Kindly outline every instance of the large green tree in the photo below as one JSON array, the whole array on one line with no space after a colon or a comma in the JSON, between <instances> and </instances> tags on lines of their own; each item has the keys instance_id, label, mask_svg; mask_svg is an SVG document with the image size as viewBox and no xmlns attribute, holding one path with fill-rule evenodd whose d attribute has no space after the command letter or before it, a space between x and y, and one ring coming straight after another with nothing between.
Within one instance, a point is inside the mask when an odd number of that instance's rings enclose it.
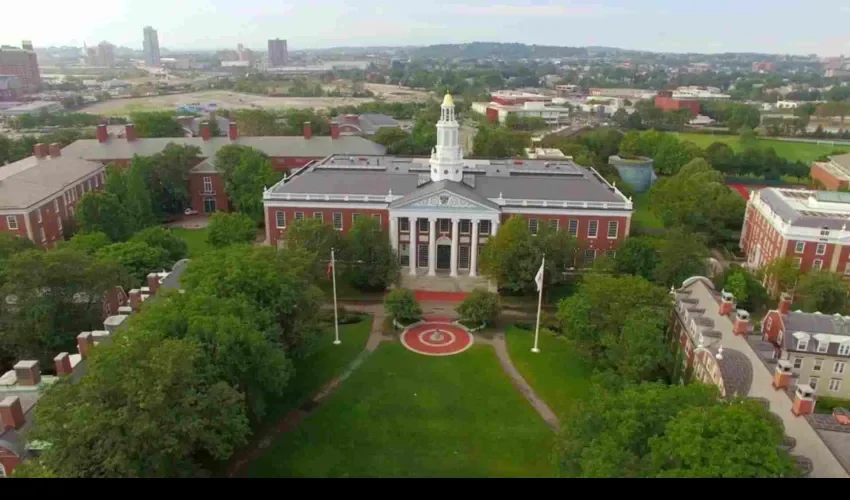
<instances>
[{"instance_id":1,"label":"large green tree","mask_svg":"<svg viewBox=\"0 0 850 500\"><path fill-rule=\"evenodd\" d=\"M658 250L659 261L652 274L653 281L666 287L673 286L679 286L687 278L706 274L709 252L699 235L692 234L680 228L676 228L668 231L664 238L660 243Z\"/></svg>"},{"instance_id":2,"label":"large green tree","mask_svg":"<svg viewBox=\"0 0 850 500\"><path fill-rule=\"evenodd\" d=\"M259 109L241 109L234 112L234 118L237 123L240 134L246 136L271 136L282 135L280 132L280 127L277 122L277 117L270 111Z\"/></svg>"},{"instance_id":3,"label":"large green tree","mask_svg":"<svg viewBox=\"0 0 850 500\"><path fill-rule=\"evenodd\" d=\"M346 241L341 232L334 229L331 225L317 219L311 218L293 222L286 230L286 244L288 248L301 248L306 250L314 256L314 261L311 267L314 276L321 279L326 277L327 262L330 258L331 249L335 249L337 254L344 256L345 252L344 247Z\"/></svg>"},{"instance_id":4,"label":"large green tree","mask_svg":"<svg viewBox=\"0 0 850 500\"><path fill-rule=\"evenodd\" d=\"M809 312L820 312L826 314L844 313L848 303L848 286L839 274L828 271L811 271L800 278L796 293L802 310Z\"/></svg>"},{"instance_id":5,"label":"large green tree","mask_svg":"<svg viewBox=\"0 0 850 500\"><path fill-rule=\"evenodd\" d=\"M140 286L145 283L147 274L170 268L171 263L167 251L162 248L149 245L141 241L125 241L111 244L98 250L95 255L101 260L118 263L126 269L132 279L121 283L128 287Z\"/></svg>"},{"instance_id":6,"label":"large green tree","mask_svg":"<svg viewBox=\"0 0 850 500\"><path fill-rule=\"evenodd\" d=\"M253 219L246 215L241 213L234 213L216 212L210 218L208 226L208 233L207 240L214 248L222 248L230 245L244 243L249 243L253 242L257 235L257 229L256 224Z\"/></svg>"},{"instance_id":7,"label":"large green tree","mask_svg":"<svg viewBox=\"0 0 850 500\"><path fill-rule=\"evenodd\" d=\"M250 147L238 145L227 145L220 149L216 154L215 160L216 168L220 172L225 185L225 191L228 197L232 202L236 210L253 218L258 224L264 220L264 210L262 198L264 189L276 183L281 178L281 174L275 171L271 162L267 156L260 151Z\"/></svg>"},{"instance_id":8,"label":"large green tree","mask_svg":"<svg viewBox=\"0 0 850 500\"><path fill-rule=\"evenodd\" d=\"M656 268L660 261L656 244L652 239L644 237L630 237L618 248L616 254L614 262L614 270L619 274L630 274L642 277L647 279L651 279Z\"/></svg>"},{"instance_id":9,"label":"large green tree","mask_svg":"<svg viewBox=\"0 0 850 500\"><path fill-rule=\"evenodd\" d=\"M525 155L525 148L531 146L531 139L529 133L512 131L505 127L487 125L479 126L478 131L473 140L473 152L476 157L483 158L501 158L519 156Z\"/></svg>"},{"instance_id":10,"label":"large green tree","mask_svg":"<svg viewBox=\"0 0 850 500\"><path fill-rule=\"evenodd\" d=\"M344 257L337 263L343 270L343 274L346 280L358 289L365 291L380 291L385 289L398 278L398 264L395 254L390 245L388 233L383 229L377 220L371 217L361 217L356 220L346 236Z\"/></svg>"},{"instance_id":11,"label":"large green tree","mask_svg":"<svg viewBox=\"0 0 850 500\"><path fill-rule=\"evenodd\" d=\"M115 195L104 191L90 191L82 196L78 204L75 215L80 233L102 232L114 241L124 241L132 235L135 229L132 219L126 208Z\"/></svg>"},{"instance_id":12,"label":"large green tree","mask_svg":"<svg viewBox=\"0 0 850 500\"><path fill-rule=\"evenodd\" d=\"M130 242L141 242L153 247L162 248L166 253L170 267L171 264L188 256L188 248L184 240L180 238L167 229L158 226L145 229L133 235Z\"/></svg>"},{"instance_id":13,"label":"large green tree","mask_svg":"<svg viewBox=\"0 0 850 500\"><path fill-rule=\"evenodd\" d=\"M183 127L177 122L175 113L170 111L153 111L151 112L139 112L131 113L131 119L135 126L135 130L137 137L143 138L170 137L183 137L185 134Z\"/></svg>"}]
</instances>

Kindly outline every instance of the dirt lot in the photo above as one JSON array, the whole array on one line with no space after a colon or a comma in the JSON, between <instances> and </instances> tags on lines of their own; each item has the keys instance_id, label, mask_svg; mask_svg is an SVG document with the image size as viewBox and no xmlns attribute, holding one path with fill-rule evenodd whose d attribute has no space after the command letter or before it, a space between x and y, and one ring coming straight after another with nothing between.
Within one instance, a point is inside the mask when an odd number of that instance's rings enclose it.
<instances>
[{"instance_id":1,"label":"dirt lot","mask_svg":"<svg viewBox=\"0 0 850 500\"><path fill-rule=\"evenodd\" d=\"M349 98L327 97L304 98L294 97L268 97L222 90L211 90L185 94L163 96L117 99L96 103L82 109L83 112L101 115L126 115L135 111L173 110L177 107L194 103L209 104L215 103L219 108L233 109L254 108L328 108L349 105L356 105L375 100L370 98ZM392 85L366 84L368 88L390 102L407 102L428 99L429 93L398 87Z\"/></svg>"}]
</instances>

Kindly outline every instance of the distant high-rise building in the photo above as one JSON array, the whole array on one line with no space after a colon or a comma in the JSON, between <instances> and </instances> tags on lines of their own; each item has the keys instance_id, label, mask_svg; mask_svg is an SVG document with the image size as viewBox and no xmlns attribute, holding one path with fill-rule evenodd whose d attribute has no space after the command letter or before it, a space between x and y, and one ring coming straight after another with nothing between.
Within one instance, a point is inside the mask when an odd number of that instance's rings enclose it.
<instances>
[{"instance_id":1,"label":"distant high-rise building","mask_svg":"<svg viewBox=\"0 0 850 500\"><path fill-rule=\"evenodd\" d=\"M23 44L31 49L26 49L9 46L0 46L0 75L13 75L17 77L20 83L21 90L25 92L33 92L37 91L41 84L41 78L36 54L32 49L32 43L26 40Z\"/></svg>"},{"instance_id":2,"label":"distant high-rise building","mask_svg":"<svg viewBox=\"0 0 850 500\"><path fill-rule=\"evenodd\" d=\"M111 68L115 66L114 46L108 42L103 41L97 46L96 57L97 65Z\"/></svg>"},{"instance_id":3,"label":"distant high-rise building","mask_svg":"<svg viewBox=\"0 0 850 500\"><path fill-rule=\"evenodd\" d=\"M160 54L160 50L157 31L151 27L149 26L144 28L144 39L143 46L145 57L145 62L150 66L159 66L161 63Z\"/></svg>"},{"instance_id":4,"label":"distant high-rise building","mask_svg":"<svg viewBox=\"0 0 850 500\"><path fill-rule=\"evenodd\" d=\"M279 39L272 39L268 41L269 66L274 67L285 66L288 60L287 41Z\"/></svg>"}]
</instances>

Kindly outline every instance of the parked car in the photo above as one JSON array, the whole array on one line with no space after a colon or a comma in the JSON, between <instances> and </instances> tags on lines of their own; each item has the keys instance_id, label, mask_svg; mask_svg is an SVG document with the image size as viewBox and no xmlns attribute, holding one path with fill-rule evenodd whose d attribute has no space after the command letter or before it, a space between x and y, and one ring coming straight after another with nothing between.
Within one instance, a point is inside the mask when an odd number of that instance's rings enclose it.
<instances>
[{"instance_id":1,"label":"parked car","mask_svg":"<svg viewBox=\"0 0 850 500\"><path fill-rule=\"evenodd\" d=\"M850 425L850 410L843 408L833 408L833 415L836 420L839 424L844 425Z\"/></svg>"},{"instance_id":2,"label":"parked car","mask_svg":"<svg viewBox=\"0 0 850 500\"><path fill-rule=\"evenodd\" d=\"M184 210L184 215L189 216L198 214L198 211L191 208L188 208Z\"/></svg>"}]
</instances>

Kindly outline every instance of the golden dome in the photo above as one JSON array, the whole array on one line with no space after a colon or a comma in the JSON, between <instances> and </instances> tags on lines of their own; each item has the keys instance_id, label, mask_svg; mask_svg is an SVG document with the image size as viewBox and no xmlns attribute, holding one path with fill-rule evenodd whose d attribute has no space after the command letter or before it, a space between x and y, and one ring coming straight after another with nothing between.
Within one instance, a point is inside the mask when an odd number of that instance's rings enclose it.
<instances>
[{"instance_id":1,"label":"golden dome","mask_svg":"<svg viewBox=\"0 0 850 500\"><path fill-rule=\"evenodd\" d=\"M444 107L454 107L454 103L451 94L447 92L444 98L442 105Z\"/></svg>"}]
</instances>

